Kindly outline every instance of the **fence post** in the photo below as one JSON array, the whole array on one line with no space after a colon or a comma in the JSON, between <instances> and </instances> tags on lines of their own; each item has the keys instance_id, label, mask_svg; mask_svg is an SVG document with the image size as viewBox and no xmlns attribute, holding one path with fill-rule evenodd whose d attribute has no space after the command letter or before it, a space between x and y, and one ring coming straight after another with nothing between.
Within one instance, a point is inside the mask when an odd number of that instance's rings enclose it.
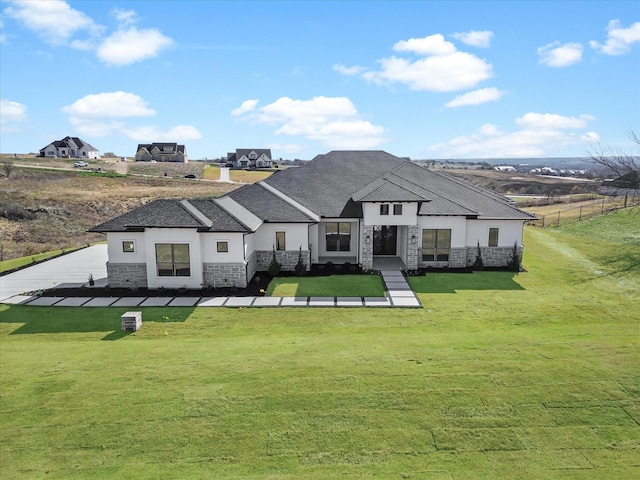
<instances>
[{"instance_id":1,"label":"fence post","mask_svg":"<svg viewBox=\"0 0 640 480\"><path fill-rule=\"evenodd\" d=\"M582 204L580 207L579 216L579 222L581 222L583 208Z\"/></svg>"},{"instance_id":2,"label":"fence post","mask_svg":"<svg viewBox=\"0 0 640 480\"><path fill-rule=\"evenodd\" d=\"M555 226L559 226L560 222L560 215L561 211L558 211L557 218L557 225Z\"/></svg>"},{"instance_id":3,"label":"fence post","mask_svg":"<svg viewBox=\"0 0 640 480\"><path fill-rule=\"evenodd\" d=\"M605 198L607 198L603 196L602 200L602 204L601 213L603 214L604 212Z\"/></svg>"},{"instance_id":4,"label":"fence post","mask_svg":"<svg viewBox=\"0 0 640 480\"><path fill-rule=\"evenodd\" d=\"M542 215L542 228L545 228L545 215Z\"/></svg>"}]
</instances>

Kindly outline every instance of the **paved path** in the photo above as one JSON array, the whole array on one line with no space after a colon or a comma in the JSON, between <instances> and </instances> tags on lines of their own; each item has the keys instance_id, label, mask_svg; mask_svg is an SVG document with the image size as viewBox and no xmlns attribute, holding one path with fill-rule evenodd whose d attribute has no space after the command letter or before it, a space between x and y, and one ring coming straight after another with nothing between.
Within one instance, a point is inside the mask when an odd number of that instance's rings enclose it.
<instances>
[{"instance_id":1,"label":"paved path","mask_svg":"<svg viewBox=\"0 0 640 480\"><path fill-rule=\"evenodd\" d=\"M71 288L87 284L89 273L93 274L97 286L106 286L107 245L99 244L24 269L17 272L0 277L0 303L38 306L131 307L167 306L230 307L389 307L416 308L422 306L400 270L383 270L381 273L387 292L385 297L197 297L93 297L89 288L86 297L64 297L64 287ZM23 293L60 287L60 296L52 297L40 297Z\"/></svg>"},{"instance_id":2,"label":"paved path","mask_svg":"<svg viewBox=\"0 0 640 480\"><path fill-rule=\"evenodd\" d=\"M108 257L106 244L98 244L46 261L37 264L7 275L0 277L0 303L24 292L49 289L56 287L75 287L87 284L89 275L92 274L97 286L106 285L107 276L106 265Z\"/></svg>"}]
</instances>

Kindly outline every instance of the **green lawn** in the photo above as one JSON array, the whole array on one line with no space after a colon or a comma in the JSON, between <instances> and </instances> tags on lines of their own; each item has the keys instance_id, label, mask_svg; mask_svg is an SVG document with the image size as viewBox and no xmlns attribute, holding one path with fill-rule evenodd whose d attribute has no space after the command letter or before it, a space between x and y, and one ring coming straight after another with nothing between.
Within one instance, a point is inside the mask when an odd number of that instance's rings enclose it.
<instances>
[{"instance_id":1,"label":"green lawn","mask_svg":"<svg viewBox=\"0 0 640 480\"><path fill-rule=\"evenodd\" d=\"M353 478L534 479L640 479L640 361L638 312L640 284L637 219L614 215L562 231L526 229L525 273L430 274L410 279L424 305L423 309L269 308L144 308L142 330L131 335L119 331L119 317L126 309L0 306L0 477L13 479L162 478L289 479ZM605 242L593 239L598 230L607 232Z\"/></svg>"},{"instance_id":2,"label":"green lawn","mask_svg":"<svg viewBox=\"0 0 640 480\"><path fill-rule=\"evenodd\" d=\"M320 297L384 297L385 291L381 277L377 275L332 275L324 277L276 277L270 282L266 295L271 296L294 297L309 297L313 296Z\"/></svg>"},{"instance_id":3,"label":"green lawn","mask_svg":"<svg viewBox=\"0 0 640 480\"><path fill-rule=\"evenodd\" d=\"M5 272L25 266L34 263L40 262L57 256L66 252L70 252L86 247L84 246L75 247L45 252L33 255L16 258L8 260L0 261L0 272Z\"/></svg>"}]
</instances>

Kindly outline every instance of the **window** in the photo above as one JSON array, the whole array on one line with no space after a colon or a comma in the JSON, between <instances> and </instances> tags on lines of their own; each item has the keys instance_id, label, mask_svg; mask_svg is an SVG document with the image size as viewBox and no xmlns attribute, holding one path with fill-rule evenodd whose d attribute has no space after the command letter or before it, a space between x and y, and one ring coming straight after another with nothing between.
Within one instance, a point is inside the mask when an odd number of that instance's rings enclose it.
<instances>
[{"instance_id":1,"label":"window","mask_svg":"<svg viewBox=\"0 0 640 480\"><path fill-rule=\"evenodd\" d=\"M351 223L344 223L332 222L326 224L326 251L350 251L351 233Z\"/></svg>"},{"instance_id":2,"label":"window","mask_svg":"<svg viewBox=\"0 0 640 480\"><path fill-rule=\"evenodd\" d=\"M498 228L489 228L489 233L488 246L492 247L496 247L498 246L498 242L499 230Z\"/></svg>"},{"instance_id":3,"label":"window","mask_svg":"<svg viewBox=\"0 0 640 480\"><path fill-rule=\"evenodd\" d=\"M279 232L276 232L276 250L281 251L287 250L286 249L285 232L281 231L277 231Z\"/></svg>"},{"instance_id":4,"label":"window","mask_svg":"<svg viewBox=\"0 0 640 480\"><path fill-rule=\"evenodd\" d=\"M380 215L389 215L389 205L387 204L381 204L380 207Z\"/></svg>"},{"instance_id":5,"label":"window","mask_svg":"<svg viewBox=\"0 0 640 480\"><path fill-rule=\"evenodd\" d=\"M155 244L156 254L157 270L158 276L190 276L190 265L189 244Z\"/></svg>"},{"instance_id":6,"label":"window","mask_svg":"<svg viewBox=\"0 0 640 480\"><path fill-rule=\"evenodd\" d=\"M218 241L217 244L217 252L220 253L228 253L229 249L228 248L228 242L226 241Z\"/></svg>"},{"instance_id":7,"label":"window","mask_svg":"<svg viewBox=\"0 0 640 480\"><path fill-rule=\"evenodd\" d=\"M135 250L135 245L134 241L123 241L122 244L122 251L126 253L133 253Z\"/></svg>"},{"instance_id":8,"label":"window","mask_svg":"<svg viewBox=\"0 0 640 480\"><path fill-rule=\"evenodd\" d=\"M393 215L402 215L402 209L403 211L402 204L394 204L393 207Z\"/></svg>"},{"instance_id":9,"label":"window","mask_svg":"<svg viewBox=\"0 0 640 480\"><path fill-rule=\"evenodd\" d=\"M424 229L422 236L422 257L423 261L448 261L451 244L451 229Z\"/></svg>"}]
</instances>

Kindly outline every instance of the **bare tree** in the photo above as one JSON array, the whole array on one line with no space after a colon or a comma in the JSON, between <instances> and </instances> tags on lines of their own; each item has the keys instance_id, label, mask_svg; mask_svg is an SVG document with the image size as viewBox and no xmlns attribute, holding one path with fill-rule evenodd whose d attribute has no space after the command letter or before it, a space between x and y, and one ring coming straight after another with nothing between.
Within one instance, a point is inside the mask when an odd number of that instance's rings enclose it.
<instances>
[{"instance_id":1,"label":"bare tree","mask_svg":"<svg viewBox=\"0 0 640 480\"><path fill-rule=\"evenodd\" d=\"M1 165L1 169L2 173L6 176L7 179L9 179L14 169L14 165L13 161L9 160L3 160L2 164Z\"/></svg>"},{"instance_id":2,"label":"bare tree","mask_svg":"<svg viewBox=\"0 0 640 480\"><path fill-rule=\"evenodd\" d=\"M608 172L612 172L619 177L632 172L640 172L640 155L633 155L626 151L620 148L613 149L611 148L604 148L599 144L590 149L589 154L592 161L597 164L605 168ZM630 139L637 145L640 151L640 138L634 130L627 133Z\"/></svg>"}]
</instances>

